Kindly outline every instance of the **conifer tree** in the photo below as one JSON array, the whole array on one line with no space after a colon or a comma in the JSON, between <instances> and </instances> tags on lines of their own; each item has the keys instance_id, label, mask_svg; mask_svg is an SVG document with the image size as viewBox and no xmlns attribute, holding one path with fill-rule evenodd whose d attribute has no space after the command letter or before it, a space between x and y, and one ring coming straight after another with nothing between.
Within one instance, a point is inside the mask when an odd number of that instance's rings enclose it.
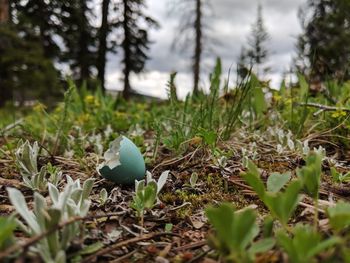
<instances>
[{"instance_id":1,"label":"conifer tree","mask_svg":"<svg viewBox=\"0 0 350 263\"><path fill-rule=\"evenodd\" d=\"M269 38L269 36L264 24L262 13L262 7L259 3L257 11L257 18L256 22L252 25L251 34L248 39L249 48L247 52L247 55L251 65L250 66L254 68L258 77L259 77L261 68L263 64L267 61L268 57L268 51L266 47L266 44ZM268 67L263 69L264 72L268 71Z\"/></svg>"},{"instance_id":2,"label":"conifer tree","mask_svg":"<svg viewBox=\"0 0 350 263\"><path fill-rule=\"evenodd\" d=\"M61 13L59 7L59 0L52 0L48 1L42 0L36 0L20 1L16 0L18 1L14 1L14 7L16 11L17 17L16 15L17 20L16 25L19 30L28 37L32 38L36 38L41 43L44 53L45 57L58 60L58 58L60 55L60 49L57 42L54 38L60 35L60 31L61 25L60 26L61 18L60 20Z\"/></svg>"},{"instance_id":3,"label":"conifer tree","mask_svg":"<svg viewBox=\"0 0 350 263\"><path fill-rule=\"evenodd\" d=\"M147 54L148 49L151 42L149 38L148 29L151 28L157 28L159 25L154 19L144 14L143 10L145 6L144 0L122 0L119 7L121 14L121 20L117 23L117 27L122 33L123 38L120 44L123 51L123 57L122 62L124 66L123 70L124 78L123 98L128 99L131 93L130 74L133 73L139 73L143 71L147 59L149 58ZM146 27L142 26L144 23Z\"/></svg>"},{"instance_id":4,"label":"conifer tree","mask_svg":"<svg viewBox=\"0 0 350 263\"><path fill-rule=\"evenodd\" d=\"M350 16L350 2L347 0L308 0L306 7L300 10L300 16L304 32L299 36L298 47L298 52L299 58L297 62L297 66L299 70L309 75L311 81L322 81L328 78L332 78L340 80L350 80Z\"/></svg>"},{"instance_id":5,"label":"conifer tree","mask_svg":"<svg viewBox=\"0 0 350 263\"><path fill-rule=\"evenodd\" d=\"M90 4L91 0L61 0L61 11L63 14L61 20L62 21L61 36L65 45L65 51L63 56L63 60L69 63L75 79L80 83L87 81L91 78L93 69L96 64L96 31L91 22L91 18L93 15Z\"/></svg>"},{"instance_id":6,"label":"conifer tree","mask_svg":"<svg viewBox=\"0 0 350 263\"><path fill-rule=\"evenodd\" d=\"M19 103L23 103L27 100L36 98L47 99L56 91L58 90L58 82L57 73L53 65L52 61L44 56L44 52L41 43L34 39L29 38L20 33L11 25L0 25L0 105L3 106L5 102L13 98Z\"/></svg>"},{"instance_id":7,"label":"conifer tree","mask_svg":"<svg viewBox=\"0 0 350 263\"><path fill-rule=\"evenodd\" d=\"M111 25L109 21L109 14L110 0L102 0L101 9L101 25L98 32L98 52L97 61L98 79L99 79L102 90L106 89L105 88L105 70L107 61L106 58L107 51L109 50L107 40L109 34L111 30Z\"/></svg>"},{"instance_id":8,"label":"conifer tree","mask_svg":"<svg viewBox=\"0 0 350 263\"><path fill-rule=\"evenodd\" d=\"M35 16L27 16L31 12L36 12L32 5L32 1L15 1L1 0L0 5L0 94L0 106L3 106L9 100L13 99L22 104L25 100L36 98L46 99L58 92L58 76L51 59L45 55L45 48L49 48L50 45L45 45L44 39L50 39L50 36L43 33L42 27L42 23L37 23L40 19ZM15 24L12 20L12 8L16 8L16 19ZM24 10L25 5L28 9ZM35 3L39 4L40 0Z\"/></svg>"},{"instance_id":9,"label":"conifer tree","mask_svg":"<svg viewBox=\"0 0 350 263\"><path fill-rule=\"evenodd\" d=\"M10 8L10 4L9 0L0 0L0 24L7 23L9 20Z\"/></svg>"},{"instance_id":10,"label":"conifer tree","mask_svg":"<svg viewBox=\"0 0 350 263\"><path fill-rule=\"evenodd\" d=\"M175 0L172 9L172 13L176 13L180 15L179 32L177 32L172 45L173 48L183 50L189 47L193 50L192 53L193 90L194 95L199 94L199 86L204 46L204 41L209 39L210 25L204 21L209 21L208 19L211 8L208 1L202 0L195 0L185 1ZM210 45L209 41L206 41L205 45L206 49Z\"/></svg>"}]
</instances>

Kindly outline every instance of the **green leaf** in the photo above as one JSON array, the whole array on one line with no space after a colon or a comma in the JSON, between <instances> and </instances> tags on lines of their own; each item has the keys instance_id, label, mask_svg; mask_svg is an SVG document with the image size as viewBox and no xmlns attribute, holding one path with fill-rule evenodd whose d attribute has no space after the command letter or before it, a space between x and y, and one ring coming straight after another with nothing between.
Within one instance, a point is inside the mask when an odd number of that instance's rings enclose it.
<instances>
[{"instance_id":1,"label":"green leaf","mask_svg":"<svg viewBox=\"0 0 350 263\"><path fill-rule=\"evenodd\" d=\"M33 212L29 210L27 204L23 195L20 191L14 188L7 188L7 189L11 203L15 208L16 210L21 216L35 234L40 234L41 230L39 225Z\"/></svg>"},{"instance_id":2,"label":"green leaf","mask_svg":"<svg viewBox=\"0 0 350 263\"><path fill-rule=\"evenodd\" d=\"M46 230L45 225L47 214L46 215L47 206L45 198L41 195L39 193L35 192L34 195L34 211L36 218L36 220L41 229L42 233L43 232Z\"/></svg>"},{"instance_id":3,"label":"green leaf","mask_svg":"<svg viewBox=\"0 0 350 263\"><path fill-rule=\"evenodd\" d=\"M61 217L61 212L59 209L51 208L47 210L47 216L45 223L44 223L46 230L50 230L54 228L59 224ZM51 255L58 255L61 250L61 247L59 238L59 234L58 230L48 235L46 239L48 244Z\"/></svg>"},{"instance_id":4,"label":"green leaf","mask_svg":"<svg viewBox=\"0 0 350 263\"><path fill-rule=\"evenodd\" d=\"M272 216L270 215L269 215L264 218L263 227L263 236L266 237L271 237L273 234L273 228L274 220Z\"/></svg>"},{"instance_id":5,"label":"green leaf","mask_svg":"<svg viewBox=\"0 0 350 263\"><path fill-rule=\"evenodd\" d=\"M301 182L298 180L294 180L289 184L284 192L273 193L267 192L263 201L269 209L274 217L278 219L281 223L285 225L295 210L300 200L299 194L302 186Z\"/></svg>"},{"instance_id":6,"label":"green leaf","mask_svg":"<svg viewBox=\"0 0 350 263\"><path fill-rule=\"evenodd\" d=\"M48 187L49 193L51 200L53 203L54 204L58 203L59 199L59 192L57 188L57 187L50 183L48 183Z\"/></svg>"},{"instance_id":7,"label":"green leaf","mask_svg":"<svg viewBox=\"0 0 350 263\"><path fill-rule=\"evenodd\" d=\"M278 173L273 173L268 177L267 184L267 191L275 193L281 190L290 179L291 177L291 173L289 172L287 172L282 174Z\"/></svg>"},{"instance_id":8,"label":"green leaf","mask_svg":"<svg viewBox=\"0 0 350 263\"><path fill-rule=\"evenodd\" d=\"M251 253L253 254L265 252L273 248L275 244L275 240L272 238L267 238L258 241L252 244L252 245L249 249L249 253Z\"/></svg>"},{"instance_id":9,"label":"green leaf","mask_svg":"<svg viewBox=\"0 0 350 263\"><path fill-rule=\"evenodd\" d=\"M201 134L203 138L205 143L210 146L212 146L216 144L217 137L217 133L214 131L203 131Z\"/></svg>"},{"instance_id":10,"label":"green leaf","mask_svg":"<svg viewBox=\"0 0 350 263\"><path fill-rule=\"evenodd\" d=\"M86 246L81 250L79 252L80 255L88 255L94 253L99 250L104 246L102 242L96 242L90 245Z\"/></svg>"},{"instance_id":11,"label":"green leaf","mask_svg":"<svg viewBox=\"0 0 350 263\"><path fill-rule=\"evenodd\" d=\"M190 185L193 189L194 188L197 182L198 178L198 174L195 172L191 174L190 181Z\"/></svg>"},{"instance_id":12,"label":"green leaf","mask_svg":"<svg viewBox=\"0 0 350 263\"><path fill-rule=\"evenodd\" d=\"M170 232L171 232L173 228L173 224L169 223L168 222L165 226L165 230L164 231L169 233Z\"/></svg>"},{"instance_id":13,"label":"green leaf","mask_svg":"<svg viewBox=\"0 0 350 263\"><path fill-rule=\"evenodd\" d=\"M263 199L265 194L265 189L264 184L260 178L260 174L257 167L255 165L251 160L248 160L248 162L247 166L248 170L246 173L242 173L241 175L245 180L253 189L258 195L260 199Z\"/></svg>"},{"instance_id":14,"label":"green leaf","mask_svg":"<svg viewBox=\"0 0 350 263\"><path fill-rule=\"evenodd\" d=\"M302 74L298 74L299 86L300 86L299 93L299 98L301 101L305 101L306 97L307 98L309 90L309 86L305 78Z\"/></svg>"},{"instance_id":15,"label":"green leaf","mask_svg":"<svg viewBox=\"0 0 350 263\"><path fill-rule=\"evenodd\" d=\"M337 231L340 231L346 228L350 225L350 203L346 203L341 201L336 204L336 205L332 207L328 207L327 212L330 224L333 229Z\"/></svg>"},{"instance_id":16,"label":"green leaf","mask_svg":"<svg viewBox=\"0 0 350 263\"><path fill-rule=\"evenodd\" d=\"M104 205L106 202L108 198L108 193L106 189L104 187L100 192L99 197L99 201L100 205Z\"/></svg>"},{"instance_id":17,"label":"green leaf","mask_svg":"<svg viewBox=\"0 0 350 263\"><path fill-rule=\"evenodd\" d=\"M150 209L155 205L157 194L157 183L152 181L153 182L148 183L144 190L144 206L146 209Z\"/></svg>"},{"instance_id":18,"label":"green leaf","mask_svg":"<svg viewBox=\"0 0 350 263\"><path fill-rule=\"evenodd\" d=\"M322 159L323 157L321 153L311 152L307 157L306 161L306 165L300 169L297 170L297 174L301 179L304 185L306 192L314 199L318 199L320 182L320 179L322 171Z\"/></svg>"},{"instance_id":19,"label":"green leaf","mask_svg":"<svg viewBox=\"0 0 350 263\"><path fill-rule=\"evenodd\" d=\"M333 246L340 242L340 239L337 237L331 237L326 240L322 240L321 234L315 231L314 228L309 225L299 224L293 228L292 232L293 236L289 237L283 230L278 231L276 235L277 243L287 252L290 262L301 263L305 263L312 262L313 258L320 253Z\"/></svg>"},{"instance_id":20,"label":"green leaf","mask_svg":"<svg viewBox=\"0 0 350 263\"><path fill-rule=\"evenodd\" d=\"M232 205L228 203L222 203L218 208L210 207L206 208L206 214L210 223L211 223L216 231L216 235L221 244L225 247L230 251L236 251L234 250L244 251L251 241L255 238L258 233L256 222L256 216L255 212L251 209L245 209L236 212Z\"/></svg>"},{"instance_id":21,"label":"green leaf","mask_svg":"<svg viewBox=\"0 0 350 263\"><path fill-rule=\"evenodd\" d=\"M167 170L163 172L162 173L159 178L157 184L157 194L159 193L164 186L168 178L169 174L169 172L171 171Z\"/></svg>"},{"instance_id":22,"label":"green leaf","mask_svg":"<svg viewBox=\"0 0 350 263\"><path fill-rule=\"evenodd\" d=\"M17 226L16 222L13 217L0 217L0 250L2 250L9 246L13 242L14 236L14 234L13 233Z\"/></svg>"},{"instance_id":23,"label":"green leaf","mask_svg":"<svg viewBox=\"0 0 350 263\"><path fill-rule=\"evenodd\" d=\"M338 183L342 181L340 180L341 174L333 167L331 167L330 169L331 175L333 179L333 181Z\"/></svg>"},{"instance_id":24,"label":"green leaf","mask_svg":"<svg viewBox=\"0 0 350 263\"><path fill-rule=\"evenodd\" d=\"M265 95L262 89L263 88L256 86L252 91L252 105L256 116L259 116L263 114L267 109L267 104L265 99Z\"/></svg>"},{"instance_id":25,"label":"green leaf","mask_svg":"<svg viewBox=\"0 0 350 263\"><path fill-rule=\"evenodd\" d=\"M86 180L83 185L82 200L84 200L88 199L93 187L94 181L94 179L92 178L90 178Z\"/></svg>"}]
</instances>

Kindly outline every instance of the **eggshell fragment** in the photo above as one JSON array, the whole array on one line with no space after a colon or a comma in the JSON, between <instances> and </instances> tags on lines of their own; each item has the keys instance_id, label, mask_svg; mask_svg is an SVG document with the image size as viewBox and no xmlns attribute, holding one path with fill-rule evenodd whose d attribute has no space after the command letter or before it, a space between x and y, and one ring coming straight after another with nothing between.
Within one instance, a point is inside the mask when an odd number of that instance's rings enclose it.
<instances>
[{"instance_id":1,"label":"eggshell fragment","mask_svg":"<svg viewBox=\"0 0 350 263\"><path fill-rule=\"evenodd\" d=\"M136 145L130 140L126 136L121 136L111 142L110 147L104 154L105 162L100 165L97 170L103 177L116 183L124 185L130 185L135 183L135 180L141 180L144 178L146 169L144 159L140 151Z\"/></svg>"}]
</instances>

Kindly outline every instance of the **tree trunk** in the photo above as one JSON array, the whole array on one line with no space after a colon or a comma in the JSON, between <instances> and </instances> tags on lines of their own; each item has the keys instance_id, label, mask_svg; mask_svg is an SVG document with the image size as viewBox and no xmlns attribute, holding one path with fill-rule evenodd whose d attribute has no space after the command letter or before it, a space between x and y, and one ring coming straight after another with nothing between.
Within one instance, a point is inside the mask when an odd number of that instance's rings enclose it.
<instances>
[{"instance_id":1,"label":"tree trunk","mask_svg":"<svg viewBox=\"0 0 350 263\"><path fill-rule=\"evenodd\" d=\"M86 31L85 25L88 23L86 15L87 8L86 7L86 1L84 0L80 0L80 12L81 18L80 16L82 28L81 29L79 39L79 56L78 60L80 71L80 82L82 83L90 78L90 71L89 66L91 62L90 62L88 49L87 45L88 41L88 34Z\"/></svg>"},{"instance_id":2,"label":"tree trunk","mask_svg":"<svg viewBox=\"0 0 350 263\"><path fill-rule=\"evenodd\" d=\"M9 0L0 0L0 24L3 23L8 23L9 21L10 11Z\"/></svg>"},{"instance_id":3,"label":"tree trunk","mask_svg":"<svg viewBox=\"0 0 350 263\"><path fill-rule=\"evenodd\" d=\"M123 69L124 77L124 85L123 96L125 99L129 99L131 90L130 82L129 79L131 70L130 51L130 37L129 20L129 16L131 13L128 0L123 0L123 7L124 9L123 20L124 40L122 45L124 53L124 71Z\"/></svg>"},{"instance_id":4,"label":"tree trunk","mask_svg":"<svg viewBox=\"0 0 350 263\"><path fill-rule=\"evenodd\" d=\"M196 0L196 18L194 26L195 32L195 46L194 63L193 67L194 81L193 94L196 95L198 94L199 88L200 69L200 65L202 49L202 9L201 11L202 5L202 0Z\"/></svg>"},{"instance_id":5,"label":"tree trunk","mask_svg":"<svg viewBox=\"0 0 350 263\"><path fill-rule=\"evenodd\" d=\"M109 8L110 0L103 0L102 5L102 20L99 32L99 45L97 62L98 78L100 82L101 87L104 92L105 89L105 73L106 63L107 43L107 39L109 30L108 17L108 12Z\"/></svg>"}]
</instances>

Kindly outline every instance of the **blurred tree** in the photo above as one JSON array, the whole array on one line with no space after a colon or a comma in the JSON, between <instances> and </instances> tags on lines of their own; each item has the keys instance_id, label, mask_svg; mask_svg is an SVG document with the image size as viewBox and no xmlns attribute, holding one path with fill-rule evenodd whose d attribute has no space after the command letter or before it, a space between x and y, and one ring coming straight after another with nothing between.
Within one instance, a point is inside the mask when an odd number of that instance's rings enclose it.
<instances>
[{"instance_id":1,"label":"blurred tree","mask_svg":"<svg viewBox=\"0 0 350 263\"><path fill-rule=\"evenodd\" d=\"M194 94L198 94L198 89L200 70L200 65L202 50L202 0L196 0L196 17L194 25L195 31L195 40L194 61L193 69L194 77L194 86L193 90Z\"/></svg>"},{"instance_id":2,"label":"blurred tree","mask_svg":"<svg viewBox=\"0 0 350 263\"><path fill-rule=\"evenodd\" d=\"M105 70L107 59L106 61L106 56L108 49L107 41L108 35L109 34L111 30L111 26L108 19L109 13L110 0L102 0L101 13L102 17L101 18L101 25L98 32L98 52L97 61L98 79L99 79L102 90L104 91L105 87Z\"/></svg>"},{"instance_id":3,"label":"blurred tree","mask_svg":"<svg viewBox=\"0 0 350 263\"><path fill-rule=\"evenodd\" d=\"M263 64L265 64L268 58L268 51L265 45L269 38L269 36L264 24L262 13L262 7L259 3L257 10L257 18L256 23L252 25L251 34L248 38L248 42L249 48L247 51L247 56L250 62L250 67L255 68L256 73L259 78L260 74L260 71ZM263 72L265 73L270 69L267 67L263 68Z\"/></svg>"},{"instance_id":4,"label":"blurred tree","mask_svg":"<svg viewBox=\"0 0 350 263\"><path fill-rule=\"evenodd\" d=\"M14 8L16 11L16 27L28 38L38 38L38 40L42 45L45 57L58 60L61 51L59 46L55 37L61 33L60 30L61 26L60 21L61 11L59 7L60 0L52 0L48 1L42 0L30 0L26 1L14 0Z\"/></svg>"},{"instance_id":5,"label":"blurred tree","mask_svg":"<svg viewBox=\"0 0 350 263\"><path fill-rule=\"evenodd\" d=\"M6 77L5 72L5 68L0 65L0 89L1 93L0 100L0 107L3 106L6 102L12 98L12 92L10 87L6 86L4 82ZM0 0L0 30L9 23L9 6L10 4L8 0ZM0 48L5 45L4 41L0 35Z\"/></svg>"},{"instance_id":6,"label":"blurred tree","mask_svg":"<svg viewBox=\"0 0 350 263\"><path fill-rule=\"evenodd\" d=\"M173 42L172 49L187 49L189 45L193 50L192 60L193 78L193 94L195 95L199 93L199 87L201 68L201 62L203 54L203 41L207 38L209 30L209 24L205 23L205 18L209 17L212 10L209 1L201 0L192 0L188 1L177 0L173 1L174 5L170 8L172 13L180 14L179 32L177 32ZM206 47L209 46L208 40L206 43Z\"/></svg>"},{"instance_id":7,"label":"blurred tree","mask_svg":"<svg viewBox=\"0 0 350 263\"><path fill-rule=\"evenodd\" d=\"M238 82L239 82L245 79L249 72L249 64L247 61L248 57L246 49L243 47L242 46L240 54L238 58L237 68Z\"/></svg>"},{"instance_id":8,"label":"blurred tree","mask_svg":"<svg viewBox=\"0 0 350 263\"><path fill-rule=\"evenodd\" d=\"M0 24L3 23L7 23L9 20L10 9L10 5L9 0L0 0Z\"/></svg>"},{"instance_id":9,"label":"blurred tree","mask_svg":"<svg viewBox=\"0 0 350 263\"><path fill-rule=\"evenodd\" d=\"M63 61L68 62L73 73L74 78L81 84L85 81L89 81L91 78L93 69L95 68L96 62L97 41L96 40L96 31L91 22L90 19L93 15L92 8L93 0L60 0L61 23L61 32L60 36L62 37L65 47L65 51L63 53Z\"/></svg>"},{"instance_id":10,"label":"blurred tree","mask_svg":"<svg viewBox=\"0 0 350 263\"><path fill-rule=\"evenodd\" d=\"M43 49L40 42L31 39L27 39L24 35L19 33L13 26L7 25L0 25L0 88L1 92L0 101L0 106L4 106L5 102L13 98L22 105L27 100L39 98L48 99L51 94L52 96L52 91L57 91L58 82L57 73L50 59L45 58Z\"/></svg>"},{"instance_id":11,"label":"blurred tree","mask_svg":"<svg viewBox=\"0 0 350 263\"><path fill-rule=\"evenodd\" d=\"M121 31L122 39L120 45L123 51L123 58L122 62L124 66L123 72L124 76L124 82L123 97L127 100L130 96L131 91L130 78L129 80L131 72L140 73L144 69L146 61L149 58L146 52L148 51L150 42L151 43L147 29L152 27L157 28L159 27L158 23L152 18L144 14L142 10L146 7L144 0L122 0L119 4L120 15L121 19L117 23L117 28Z\"/></svg>"},{"instance_id":12,"label":"blurred tree","mask_svg":"<svg viewBox=\"0 0 350 263\"><path fill-rule=\"evenodd\" d=\"M350 74L349 68L350 64L350 0L308 0L307 5L301 9L299 14L304 32L299 36L298 45L298 51L297 68L304 73L309 75L311 82L323 81L328 78L333 78L339 80L350 80Z\"/></svg>"}]
</instances>

